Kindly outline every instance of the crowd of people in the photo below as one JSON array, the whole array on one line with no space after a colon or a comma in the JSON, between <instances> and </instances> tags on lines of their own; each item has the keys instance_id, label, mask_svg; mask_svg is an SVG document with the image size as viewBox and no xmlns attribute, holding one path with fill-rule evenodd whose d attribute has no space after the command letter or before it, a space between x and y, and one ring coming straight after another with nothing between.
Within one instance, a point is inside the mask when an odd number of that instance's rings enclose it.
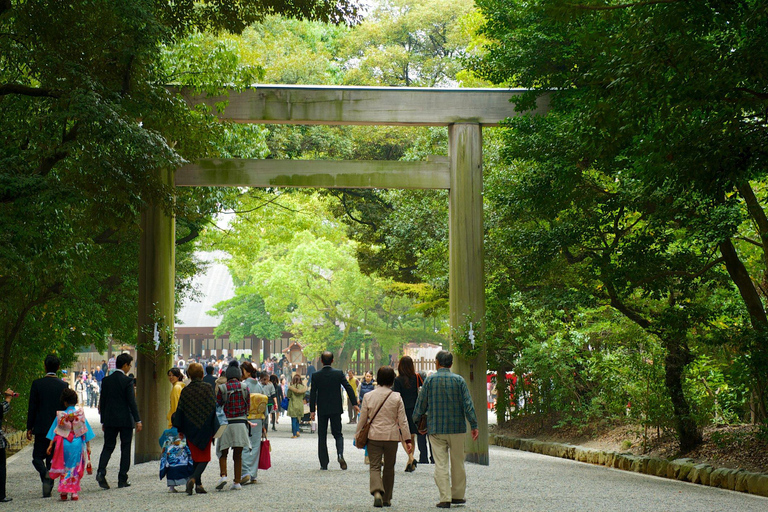
<instances>
[{"instance_id":1,"label":"crowd of people","mask_svg":"<svg viewBox=\"0 0 768 512\"><path fill-rule=\"evenodd\" d=\"M259 469L269 468L268 452L262 453L270 427L275 430L281 416L289 416L293 440L302 436L301 423L308 421L317 433L320 470L328 470L330 459L327 446L328 425L335 442L337 464L346 471L342 425L345 394L349 424L356 424L356 439L364 439L365 461L369 465L370 491L376 507L391 506L398 446L402 445L408 457L405 472L413 472L419 464L434 463L441 508L465 502L464 439L468 422L477 440L477 418L465 380L450 370L453 358L449 352L440 351L436 358L437 371L430 376L416 372L411 357L401 357L396 370L389 366L380 367L375 378L369 370L359 381L353 372L334 369L332 352L321 354L322 367L304 377L295 372L287 383L284 374L270 373L286 367L274 358L259 365L243 360L195 362L180 361L166 372L171 386L166 430L160 440L163 452L160 473L171 493L207 494L202 479L213 453L218 460L219 477L214 486L217 491L238 489L257 482ZM79 500L80 481L90 466L90 442L94 435L81 406L98 406L104 439L95 478L100 487L108 490L107 466L120 438L120 459L117 477L118 487L129 487L130 454L133 432L143 430L135 397L135 380L130 372L134 358L125 353L77 377L74 389L57 376L60 361L51 354L44 361L46 375L32 383L27 420L27 437L34 440L32 453L33 465L41 477L43 498L52 496L55 478L60 480L57 490L61 500ZM10 501L5 492L5 439L0 430L0 503ZM7 412L15 393L9 388L5 393L0 418ZM414 457L418 438L419 460Z\"/></svg>"}]
</instances>

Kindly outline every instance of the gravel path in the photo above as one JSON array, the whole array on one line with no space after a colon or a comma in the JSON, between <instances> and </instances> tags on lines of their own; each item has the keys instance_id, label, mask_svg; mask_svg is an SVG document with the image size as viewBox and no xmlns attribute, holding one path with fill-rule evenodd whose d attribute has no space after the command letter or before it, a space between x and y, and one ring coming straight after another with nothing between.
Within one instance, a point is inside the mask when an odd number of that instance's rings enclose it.
<instances>
[{"instance_id":1,"label":"gravel path","mask_svg":"<svg viewBox=\"0 0 768 512\"><path fill-rule=\"evenodd\" d=\"M240 491L215 492L213 488L219 474L214 460L204 474L204 483L211 492L207 495L168 494L165 482L158 479L158 462L134 465L129 473L132 486L126 489L116 489L119 446L114 453L108 471L108 480L113 488L107 491L100 489L92 476L85 476L79 502L60 502L56 497L42 500L39 480L31 465L31 447L27 447L8 460L8 495L13 498L12 502L0 505L0 511L145 511L184 510L208 511L268 509L274 511L348 511L373 510L371 497L368 492L368 466L363 465L363 454L351 445L353 426L344 424L346 459L350 468L343 472L332 461L329 471L319 471L316 435L307 433L296 439L290 439L290 421L286 417L278 426L278 432L271 432L273 468L259 474L259 484L245 487ZM754 496L595 466L503 448L491 447L489 467L468 464L467 505L455 509L485 511L603 511L610 510L677 511L767 511L768 499ZM414 473L404 473L405 455L401 450L398 456L392 511L434 510L438 495L433 479L433 466L421 464ZM98 437L92 442L94 467L101 451L102 441L100 429L95 429ZM99 425L95 410L87 409L92 425ZM329 450L333 453L333 442L329 435Z\"/></svg>"}]
</instances>

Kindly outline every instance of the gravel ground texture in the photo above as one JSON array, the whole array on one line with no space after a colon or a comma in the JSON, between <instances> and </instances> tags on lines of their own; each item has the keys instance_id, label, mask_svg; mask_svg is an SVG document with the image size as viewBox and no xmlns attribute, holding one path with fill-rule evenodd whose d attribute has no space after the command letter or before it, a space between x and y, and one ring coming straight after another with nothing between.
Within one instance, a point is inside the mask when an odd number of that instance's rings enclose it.
<instances>
[{"instance_id":1,"label":"gravel ground texture","mask_svg":"<svg viewBox=\"0 0 768 512\"><path fill-rule=\"evenodd\" d=\"M203 476L203 482L210 493L206 495L169 494L164 481L158 479L159 462L132 465L129 475L132 486L123 490L116 487L119 446L111 458L107 479L113 487L109 490L100 490L93 475L84 477L79 502L60 502L54 488L53 498L43 499L39 479L31 464L31 445L8 460L8 495L14 501L0 505L0 511L155 511L173 510L218 511L224 510L319 511L359 511L373 508L373 500L368 491L368 467L363 462L363 452L352 446L353 425L344 424L345 456L349 469L343 472L333 461L327 471L321 471L317 458L317 436L307 432L297 439L291 439L290 419L285 416L271 436L273 469L259 472L259 484L244 486L242 490L216 492L213 487L218 479L218 467L214 458ZM595 466L493 446L490 450L490 467L467 464L467 504L451 508L468 511L593 511L626 510L693 512L712 511L768 511L768 498L754 496ZM438 494L433 478L433 465L419 465L414 473L404 473L406 455L399 451L391 511L435 510ZM101 450L103 441L95 409L85 409L97 435L92 444L94 470ZM329 435L329 452L333 455L333 438Z\"/></svg>"}]
</instances>

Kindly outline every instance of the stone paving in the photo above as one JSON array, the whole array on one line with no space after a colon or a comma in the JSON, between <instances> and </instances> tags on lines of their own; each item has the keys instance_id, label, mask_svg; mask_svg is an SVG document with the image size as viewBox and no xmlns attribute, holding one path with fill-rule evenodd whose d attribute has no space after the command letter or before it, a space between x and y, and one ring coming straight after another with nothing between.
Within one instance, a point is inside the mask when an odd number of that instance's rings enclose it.
<instances>
[{"instance_id":1,"label":"stone paving","mask_svg":"<svg viewBox=\"0 0 768 512\"><path fill-rule=\"evenodd\" d=\"M215 459L204 474L204 484L211 493L204 495L168 494L165 482L158 479L158 462L135 465L130 470L131 488L116 489L116 481L119 447L111 459L107 478L114 487L109 490L101 490L92 476L85 476L79 502L61 502L56 497L42 500L39 480L31 465L31 447L27 447L8 460L8 495L13 498L12 502L0 505L0 511L153 511L246 511L267 509L271 511L350 511L373 510L373 501L368 492L368 466L363 465L363 453L352 446L353 425L344 424L345 456L350 469L342 471L332 462L329 471L320 471L317 459L317 443L315 434L305 433L298 439L290 439L290 420L285 417L271 435L273 468L259 474L259 484L246 486L242 490L215 492L214 485L219 478ZM490 467L467 464L468 484L466 505L452 508L464 511L604 511L608 510L681 511L768 511L768 498L743 494L616 470L493 446L490 451ZM433 479L433 466L420 464L414 473L404 473L405 454L401 451L398 455L395 489L391 511L435 510L438 495ZM101 451L102 441L100 428L95 428L98 437L92 442L94 467ZM92 425L98 427L98 418L94 410L86 409ZM329 435L329 450L333 451L332 439Z\"/></svg>"}]
</instances>

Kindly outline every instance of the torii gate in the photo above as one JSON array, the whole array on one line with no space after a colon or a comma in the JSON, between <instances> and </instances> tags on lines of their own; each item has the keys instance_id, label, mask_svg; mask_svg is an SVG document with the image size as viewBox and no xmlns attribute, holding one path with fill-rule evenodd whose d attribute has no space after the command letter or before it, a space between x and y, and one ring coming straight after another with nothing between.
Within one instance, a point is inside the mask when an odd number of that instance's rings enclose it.
<instances>
[{"instance_id":1,"label":"torii gate","mask_svg":"<svg viewBox=\"0 0 768 512\"><path fill-rule=\"evenodd\" d=\"M426 162L364 161L248 160L244 159L202 160L164 174L165 185L194 186L449 189L449 307L451 328L460 327L470 315L473 322L481 319L485 312L483 246L482 161L482 126L498 126L499 121L518 115L510 100L526 91L503 89L458 89L267 85L212 98L181 92L190 105L204 103L211 106L228 100L228 107L218 116L222 119L242 123L285 124L448 126L450 156L429 158ZM175 220L158 206L149 205L142 214L141 224L139 290L139 326L151 326L158 321L170 326L174 317ZM163 353L138 353L138 402L145 429L136 436L135 463L159 459L160 452L157 440L165 426L171 388L165 373L172 363ZM466 460L484 465L488 464L486 397L486 355L484 347L480 354L470 360L455 352L453 371L466 378L477 413L480 435L477 442L466 436ZM139 330L138 343L146 346L151 340L152 327ZM537 113L544 113L547 108L545 99L539 103Z\"/></svg>"}]
</instances>

